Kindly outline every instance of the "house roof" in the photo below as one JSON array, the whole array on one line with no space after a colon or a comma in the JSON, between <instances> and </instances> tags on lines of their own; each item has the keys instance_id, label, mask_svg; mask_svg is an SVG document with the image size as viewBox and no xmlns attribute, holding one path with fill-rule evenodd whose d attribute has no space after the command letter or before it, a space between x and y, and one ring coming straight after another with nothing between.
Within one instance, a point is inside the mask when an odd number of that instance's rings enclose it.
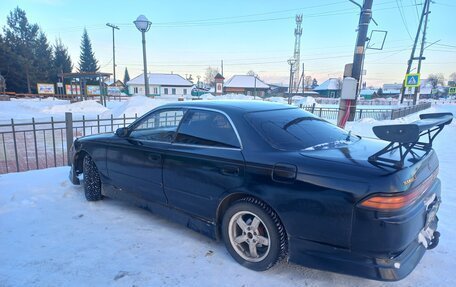
<instances>
[{"instance_id":1,"label":"house roof","mask_svg":"<svg viewBox=\"0 0 456 287\"><path fill-rule=\"evenodd\" d=\"M173 86L187 86L189 87L193 85L192 83L181 76L177 74L172 74L152 73L148 73L148 77L149 85ZM127 85L144 85L144 74L142 74L138 76L127 82Z\"/></svg>"},{"instance_id":2,"label":"house roof","mask_svg":"<svg viewBox=\"0 0 456 287\"><path fill-rule=\"evenodd\" d=\"M315 91L330 90L340 90L339 83L338 79L334 78L330 78L315 88L314 89Z\"/></svg>"},{"instance_id":3,"label":"house roof","mask_svg":"<svg viewBox=\"0 0 456 287\"><path fill-rule=\"evenodd\" d=\"M225 82L224 87L233 88L250 88L254 89L255 87L259 89L268 89L271 87L265 83L257 77L256 77L249 75L233 75L229 80Z\"/></svg>"},{"instance_id":4,"label":"house roof","mask_svg":"<svg viewBox=\"0 0 456 287\"><path fill-rule=\"evenodd\" d=\"M215 79L226 79L219 73L218 72L214 78Z\"/></svg>"},{"instance_id":5,"label":"house roof","mask_svg":"<svg viewBox=\"0 0 456 287\"><path fill-rule=\"evenodd\" d=\"M377 90L369 89L363 89L360 91L360 95L363 96L370 96L374 95L375 92L376 94Z\"/></svg>"}]
</instances>

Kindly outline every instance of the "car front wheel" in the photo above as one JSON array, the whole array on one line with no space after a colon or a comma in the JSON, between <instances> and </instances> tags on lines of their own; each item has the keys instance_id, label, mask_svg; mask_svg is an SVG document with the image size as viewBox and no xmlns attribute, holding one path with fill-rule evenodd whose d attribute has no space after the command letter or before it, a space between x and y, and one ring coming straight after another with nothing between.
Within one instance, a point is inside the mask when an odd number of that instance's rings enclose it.
<instances>
[{"instance_id":1,"label":"car front wheel","mask_svg":"<svg viewBox=\"0 0 456 287\"><path fill-rule=\"evenodd\" d=\"M226 247L235 260L247 268L258 271L263 271L270 268L286 255L287 247L287 242L286 233L276 213L268 206L262 202L254 198L244 198L234 203L226 212L223 218L222 227L222 234Z\"/></svg>"},{"instance_id":2,"label":"car front wheel","mask_svg":"<svg viewBox=\"0 0 456 287\"><path fill-rule=\"evenodd\" d=\"M83 166L84 186L85 196L88 201L97 201L102 199L101 186L101 182L99 173L97 168L95 164L90 156L85 156L83 162Z\"/></svg>"}]
</instances>

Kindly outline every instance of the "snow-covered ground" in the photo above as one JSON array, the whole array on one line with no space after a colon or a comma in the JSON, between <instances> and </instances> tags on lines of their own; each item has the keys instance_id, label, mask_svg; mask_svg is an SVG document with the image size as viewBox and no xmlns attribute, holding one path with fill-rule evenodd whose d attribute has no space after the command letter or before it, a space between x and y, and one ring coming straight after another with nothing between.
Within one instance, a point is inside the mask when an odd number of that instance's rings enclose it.
<instances>
[{"instance_id":1,"label":"snow-covered ground","mask_svg":"<svg viewBox=\"0 0 456 287\"><path fill-rule=\"evenodd\" d=\"M439 229L442 234L440 244L436 249L427 252L413 273L405 279L396 283L385 283L311 269L284 262L265 272L255 272L238 265L226 251L223 243L213 241L182 226L170 222L149 212L116 200L106 199L99 202L85 202L82 186L73 186L68 179L68 167L0 175L0 286L434 286L452 286L456 280L456 214L456 186L451 182L455 174L456 151L453 146L456 135L456 123L452 123L437 137L435 148L439 156L443 203L439 212ZM363 120L348 125L356 134L372 136L370 129L373 125L386 123L369 120ZM437 106L432 109L436 112L451 111L456 115L456 106ZM415 115L394 122L408 122L416 119Z\"/></svg>"}]
</instances>

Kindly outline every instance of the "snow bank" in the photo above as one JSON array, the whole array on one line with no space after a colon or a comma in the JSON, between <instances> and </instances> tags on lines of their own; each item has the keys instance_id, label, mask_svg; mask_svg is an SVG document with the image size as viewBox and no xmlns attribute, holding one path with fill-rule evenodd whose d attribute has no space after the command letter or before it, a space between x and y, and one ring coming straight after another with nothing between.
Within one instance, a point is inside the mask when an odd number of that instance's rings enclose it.
<instances>
[{"instance_id":1,"label":"snow bank","mask_svg":"<svg viewBox=\"0 0 456 287\"><path fill-rule=\"evenodd\" d=\"M242 94L237 94L233 93L231 94L226 94L218 96L215 96L214 100L254 100L254 97ZM255 99L258 100L263 100L259 97L255 97Z\"/></svg>"},{"instance_id":2,"label":"snow bank","mask_svg":"<svg viewBox=\"0 0 456 287\"><path fill-rule=\"evenodd\" d=\"M306 97L302 97L300 96L299 98L295 97L293 98L293 102L295 105L312 106L313 104L317 105L316 100L312 97L308 96Z\"/></svg>"},{"instance_id":3,"label":"snow bank","mask_svg":"<svg viewBox=\"0 0 456 287\"><path fill-rule=\"evenodd\" d=\"M145 96L132 96L129 100L124 102L111 110L105 112L102 116L109 116L112 114L114 118L121 117L125 114L126 117L134 117L136 113L138 117L155 108L161 105L168 103L177 101L177 99L169 99L153 98L149 98Z\"/></svg>"},{"instance_id":4,"label":"snow bank","mask_svg":"<svg viewBox=\"0 0 456 287\"><path fill-rule=\"evenodd\" d=\"M0 103L0 121L12 120L10 119L13 118L16 120L23 119L39 118L49 116L43 113L43 110L49 109L56 106L68 105L70 102L66 100L51 100L29 99L11 99L11 101L4 101Z\"/></svg>"},{"instance_id":5,"label":"snow bank","mask_svg":"<svg viewBox=\"0 0 456 287\"><path fill-rule=\"evenodd\" d=\"M88 100L86 101L78 102L70 104L64 105L56 105L48 107L42 110L43 113L54 114L69 112L84 114L100 114L108 110L108 109L94 100Z\"/></svg>"}]
</instances>

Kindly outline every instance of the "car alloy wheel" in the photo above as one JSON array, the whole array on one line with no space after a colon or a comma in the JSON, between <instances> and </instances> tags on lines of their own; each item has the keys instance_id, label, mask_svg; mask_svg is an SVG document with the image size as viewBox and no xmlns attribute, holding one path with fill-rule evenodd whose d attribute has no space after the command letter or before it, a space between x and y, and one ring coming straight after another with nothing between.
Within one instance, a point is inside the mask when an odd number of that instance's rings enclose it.
<instances>
[{"instance_id":1,"label":"car alloy wheel","mask_svg":"<svg viewBox=\"0 0 456 287\"><path fill-rule=\"evenodd\" d=\"M229 222L228 229L228 233L230 242L237 254L247 261L252 262L260 262L269 254L271 243L269 232L266 226L259 216L249 211L239 211L232 216Z\"/></svg>"}]
</instances>

